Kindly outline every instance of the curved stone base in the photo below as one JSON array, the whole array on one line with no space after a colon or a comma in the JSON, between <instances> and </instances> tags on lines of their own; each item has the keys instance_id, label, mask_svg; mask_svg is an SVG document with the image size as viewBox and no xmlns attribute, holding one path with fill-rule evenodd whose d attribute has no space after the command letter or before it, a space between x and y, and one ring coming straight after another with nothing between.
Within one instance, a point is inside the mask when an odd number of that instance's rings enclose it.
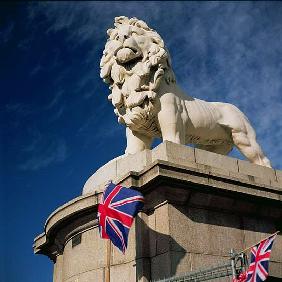
<instances>
[{"instance_id":1,"label":"curved stone base","mask_svg":"<svg viewBox=\"0 0 282 282\"><path fill-rule=\"evenodd\" d=\"M110 271L111 281L136 281L137 269L137 265L143 267L142 264L144 259L136 254L136 237L135 224L130 231L128 248L125 255L121 254L120 251L112 247L109 254L107 251L107 245L109 241L101 239L98 231L97 212L97 206L101 193L79 197L73 200L56 210L48 219L45 226L45 233L42 234L35 238L34 253L47 255L54 263L54 282L72 282L77 281L81 282L100 281L105 281L106 272L108 271L107 260L107 256L110 255Z\"/></svg>"}]
</instances>

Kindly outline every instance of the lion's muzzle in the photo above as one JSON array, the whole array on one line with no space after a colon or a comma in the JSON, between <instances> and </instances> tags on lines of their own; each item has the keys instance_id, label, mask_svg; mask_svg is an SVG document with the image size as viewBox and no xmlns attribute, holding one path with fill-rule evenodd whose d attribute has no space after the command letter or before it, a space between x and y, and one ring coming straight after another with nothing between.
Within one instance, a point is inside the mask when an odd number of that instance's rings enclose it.
<instances>
[{"instance_id":1,"label":"lion's muzzle","mask_svg":"<svg viewBox=\"0 0 282 282\"><path fill-rule=\"evenodd\" d=\"M135 40L132 37L127 39L123 42L122 48L118 49L116 53L116 58L119 63L123 64L128 62L141 56L141 53L137 44Z\"/></svg>"},{"instance_id":2,"label":"lion's muzzle","mask_svg":"<svg viewBox=\"0 0 282 282\"><path fill-rule=\"evenodd\" d=\"M136 58L137 57L136 55L136 51L135 53L132 49L128 48L124 48L120 49L117 53L116 57L117 57L118 62L123 63L129 62L131 60Z\"/></svg>"}]
</instances>

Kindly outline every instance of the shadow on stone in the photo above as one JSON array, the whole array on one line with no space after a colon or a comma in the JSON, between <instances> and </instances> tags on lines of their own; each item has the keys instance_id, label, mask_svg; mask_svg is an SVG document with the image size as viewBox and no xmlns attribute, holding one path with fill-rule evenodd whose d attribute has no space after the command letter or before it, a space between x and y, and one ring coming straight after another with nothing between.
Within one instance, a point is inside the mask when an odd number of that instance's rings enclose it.
<instances>
[{"instance_id":1,"label":"shadow on stone","mask_svg":"<svg viewBox=\"0 0 282 282\"><path fill-rule=\"evenodd\" d=\"M273 233L277 230L279 230L275 220L269 220L266 216L263 218L259 218L253 215L248 215L243 212L239 209L234 210L234 212L230 211L218 210L199 207L178 205L173 205L174 209L175 208L185 216L195 223L198 223L210 225L221 226L243 230L253 231L263 233Z\"/></svg>"},{"instance_id":2,"label":"shadow on stone","mask_svg":"<svg viewBox=\"0 0 282 282\"><path fill-rule=\"evenodd\" d=\"M176 274L178 266L185 255L187 251L182 247L169 235L158 232L152 229L148 225L147 220L147 216L143 213L141 217L137 217L136 222L136 272L137 281L149 281L173 276Z\"/></svg>"}]
</instances>

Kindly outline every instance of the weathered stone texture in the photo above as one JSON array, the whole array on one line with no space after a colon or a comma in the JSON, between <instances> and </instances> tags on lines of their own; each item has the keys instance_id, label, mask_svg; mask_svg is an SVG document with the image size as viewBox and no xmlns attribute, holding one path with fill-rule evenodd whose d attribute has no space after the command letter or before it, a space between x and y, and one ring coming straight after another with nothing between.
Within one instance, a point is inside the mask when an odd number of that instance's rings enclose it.
<instances>
[{"instance_id":1,"label":"weathered stone texture","mask_svg":"<svg viewBox=\"0 0 282 282\"><path fill-rule=\"evenodd\" d=\"M101 184L109 175L101 173L109 168L109 173L119 178L118 182L126 186L134 186L145 195L144 212L139 213L129 234L128 248L126 254L121 254L114 246L110 255L110 272L111 282L128 281L148 282L153 279L159 279L217 265L228 261L230 248L240 251L282 228L282 190L278 185L281 181L281 172L251 164L230 158L168 142L164 142L152 151L147 151L115 160L99 170L85 186L94 191L99 191ZM48 255L54 262L54 282L104 281L107 273L107 241L101 239L98 233L96 216L97 212L97 205L101 198L101 192L92 194L86 193L55 210L46 221L45 232L34 239L34 252ZM282 238L279 234L274 243L271 258L270 275L282 278ZM81 242L73 246L73 238L81 233ZM227 277L213 281L231 281ZM95 185L95 180L103 181Z\"/></svg>"},{"instance_id":2,"label":"weathered stone texture","mask_svg":"<svg viewBox=\"0 0 282 282\"><path fill-rule=\"evenodd\" d=\"M101 239L97 228L95 228L83 233L82 232L81 243L76 246L72 247L72 239L67 243L64 249L64 256L63 269L64 269L63 273L64 281L78 274L90 271L94 269L98 269L104 267L106 263L106 255L104 251L106 248L106 241Z\"/></svg>"},{"instance_id":3,"label":"weathered stone texture","mask_svg":"<svg viewBox=\"0 0 282 282\"><path fill-rule=\"evenodd\" d=\"M130 262L121 264L113 265L111 267L111 281L119 282L130 281L136 281L136 266L135 261Z\"/></svg>"},{"instance_id":4,"label":"weathered stone texture","mask_svg":"<svg viewBox=\"0 0 282 282\"><path fill-rule=\"evenodd\" d=\"M104 269L102 268L103 269L98 269L87 271L89 272L79 273L79 274L64 280L61 281L68 282L81 282L100 281L104 281Z\"/></svg>"},{"instance_id":5,"label":"weathered stone texture","mask_svg":"<svg viewBox=\"0 0 282 282\"><path fill-rule=\"evenodd\" d=\"M54 264L53 279L53 282L59 282L63 281L63 255L58 255L56 259L56 261Z\"/></svg>"},{"instance_id":6,"label":"weathered stone texture","mask_svg":"<svg viewBox=\"0 0 282 282\"><path fill-rule=\"evenodd\" d=\"M171 248L175 250L180 249L190 253L211 254L209 255L225 256L230 250L230 246L238 250L242 249L243 246L242 241L242 237L243 233L240 229L240 219L238 216L230 214L221 214L217 212L203 209L182 207L176 207L170 204L169 220L170 230L170 234L173 239Z\"/></svg>"}]
</instances>

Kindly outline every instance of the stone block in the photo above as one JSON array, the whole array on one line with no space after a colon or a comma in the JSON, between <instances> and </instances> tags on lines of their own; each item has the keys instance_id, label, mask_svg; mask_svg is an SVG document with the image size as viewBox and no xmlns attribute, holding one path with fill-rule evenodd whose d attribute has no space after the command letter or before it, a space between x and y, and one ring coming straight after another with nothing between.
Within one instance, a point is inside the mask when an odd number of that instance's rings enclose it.
<instances>
[{"instance_id":1,"label":"stone block","mask_svg":"<svg viewBox=\"0 0 282 282\"><path fill-rule=\"evenodd\" d=\"M192 254L181 251L178 252L174 251L170 251L171 259L171 272L175 274L172 275L181 275L190 271L191 267L191 255Z\"/></svg>"},{"instance_id":2,"label":"stone block","mask_svg":"<svg viewBox=\"0 0 282 282\"><path fill-rule=\"evenodd\" d=\"M282 181L271 180L271 188L272 188L278 191L282 191Z\"/></svg>"},{"instance_id":3,"label":"stone block","mask_svg":"<svg viewBox=\"0 0 282 282\"><path fill-rule=\"evenodd\" d=\"M173 251L169 251L162 254L156 256L151 259L151 278L152 280L156 279L160 279L170 277L176 275L180 275L189 272L191 267L191 259L190 254L188 254L184 252Z\"/></svg>"},{"instance_id":4,"label":"stone block","mask_svg":"<svg viewBox=\"0 0 282 282\"><path fill-rule=\"evenodd\" d=\"M173 239L171 242L171 250L182 251L196 253L223 256L228 254L231 248L240 249L243 247L243 233L239 226L241 225L239 216L235 215L197 208L170 205L169 209L170 227L170 235Z\"/></svg>"},{"instance_id":5,"label":"stone block","mask_svg":"<svg viewBox=\"0 0 282 282\"><path fill-rule=\"evenodd\" d=\"M244 248L250 247L251 246L257 243L263 239L267 237L276 231L275 226L272 222L267 219L259 218L255 218L244 216L243 219L243 226L245 230L244 233ZM277 261L278 262L282 262L282 240L281 235L278 235L275 240L273 246L271 256L271 260Z\"/></svg>"},{"instance_id":6,"label":"stone block","mask_svg":"<svg viewBox=\"0 0 282 282\"><path fill-rule=\"evenodd\" d=\"M128 155L118 159L117 162L117 177L119 178L131 171L139 172L143 170L150 162L151 164L151 150L144 150L135 154Z\"/></svg>"},{"instance_id":7,"label":"stone block","mask_svg":"<svg viewBox=\"0 0 282 282\"><path fill-rule=\"evenodd\" d=\"M230 172L229 175L231 179L233 179L241 181L248 183L250 182L250 177L249 179L248 175L237 172Z\"/></svg>"},{"instance_id":8,"label":"stone block","mask_svg":"<svg viewBox=\"0 0 282 282\"><path fill-rule=\"evenodd\" d=\"M193 168L190 171L188 170L185 172L181 171L177 171L177 167L175 170L167 170L166 168L160 167L159 170L159 174L164 175L169 178L172 178L183 181L187 181L198 184L208 185L209 183L209 174L204 175L202 174L192 172ZM189 168L187 167L189 170L190 168L189 166Z\"/></svg>"},{"instance_id":9,"label":"stone block","mask_svg":"<svg viewBox=\"0 0 282 282\"><path fill-rule=\"evenodd\" d=\"M64 279L68 279L78 274L100 268L104 267L106 263L106 252L103 250L106 250L106 240L101 240L98 230L98 228L94 228L82 233L81 243L73 247L72 244L72 240L68 241L64 249L63 271L63 275Z\"/></svg>"},{"instance_id":10,"label":"stone block","mask_svg":"<svg viewBox=\"0 0 282 282\"><path fill-rule=\"evenodd\" d=\"M200 207L209 207L216 208L220 210L231 210L235 209L233 207L235 200L232 198L225 197L212 194L198 193L192 193L189 202L190 205L196 205Z\"/></svg>"},{"instance_id":11,"label":"stone block","mask_svg":"<svg viewBox=\"0 0 282 282\"><path fill-rule=\"evenodd\" d=\"M139 172L145 168L151 161L151 150L144 150L144 151L129 155L123 155L116 158L110 161L106 164L97 170L86 182L83 189L83 194L92 193L96 190L97 191L102 191L107 183L111 180L114 182L131 171Z\"/></svg>"},{"instance_id":12,"label":"stone block","mask_svg":"<svg viewBox=\"0 0 282 282\"><path fill-rule=\"evenodd\" d=\"M148 219L149 235L149 239L150 251L150 257L152 257L156 256L157 252L157 232L155 231L156 229L156 218L155 213L151 213L153 214L148 215Z\"/></svg>"},{"instance_id":13,"label":"stone block","mask_svg":"<svg viewBox=\"0 0 282 282\"><path fill-rule=\"evenodd\" d=\"M253 178L253 181L258 183L259 184L263 184L270 185L270 180L276 180L276 178L275 171L271 168L266 167L250 163L250 162L242 160L238 160L239 173L259 178L262 178L260 179ZM249 179L252 180L252 178Z\"/></svg>"},{"instance_id":14,"label":"stone block","mask_svg":"<svg viewBox=\"0 0 282 282\"><path fill-rule=\"evenodd\" d=\"M271 259L270 261L269 268L269 276L274 277L276 277L281 279L282 275L282 270L281 263L276 262ZM279 281L281 281L280 279Z\"/></svg>"},{"instance_id":15,"label":"stone block","mask_svg":"<svg viewBox=\"0 0 282 282\"><path fill-rule=\"evenodd\" d=\"M192 193L190 198L189 201L189 205L192 205L202 207L206 207L211 203L213 195L209 194L207 194L198 192L196 193Z\"/></svg>"},{"instance_id":16,"label":"stone block","mask_svg":"<svg viewBox=\"0 0 282 282\"><path fill-rule=\"evenodd\" d=\"M170 236L169 237L170 232L169 227L169 218L168 209L168 205L166 202L166 204L159 207L155 210L156 223L155 228L157 245L156 246L156 250L157 254L160 254L165 252L169 250Z\"/></svg>"},{"instance_id":17,"label":"stone block","mask_svg":"<svg viewBox=\"0 0 282 282\"><path fill-rule=\"evenodd\" d=\"M147 258L141 258L136 260L136 281L139 282L150 282L151 280L151 261L149 257L145 257Z\"/></svg>"},{"instance_id":18,"label":"stone block","mask_svg":"<svg viewBox=\"0 0 282 282\"><path fill-rule=\"evenodd\" d=\"M69 278L65 280L61 280L61 281L68 282L82 282L99 281L104 281L104 269L102 268L100 269L99 269L88 271L84 273L80 273L79 275Z\"/></svg>"},{"instance_id":19,"label":"stone block","mask_svg":"<svg viewBox=\"0 0 282 282\"><path fill-rule=\"evenodd\" d=\"M137 216L135 220L135 227L136 233L135 231L136 249L136 259L137 259L150 256L150 248L149 235L149 231L148 216L144 213L140 212Z\"/></svg>"},{"instance_id":20,"label":"stone block","mask_svg":"<svg viewBox=\"0 0 282 282\"><path fill-rule=\"evenodd\" d=\"M276 176L278 182L282 183L282 170L275 170Z\"/></svg>"},{"instance_id":21,"label":"stone block","mask_svg":"<svg viewBox=\"0 0 282 282\"><path fill-rule=\"evenodd\" d=\"M238 172L238 168L237 159L236 159L226 156L214 153L199 149L195 149L195 159L196 163L202 165L209 166L210 173L211 172L213 172L226 175L229 175L229 172Z\"/></svg>"},{"instance_id":22,"label":"stone block","mask_svg":"<svg viewBox=\"0 0 282 282\"><path fill-rule=\"evenodd\" d=\"M161 188L164 188L165 187L157 187L152 190L151 190L149 194L145 195L145 201L144 210L153 210L156 206L160 205L167 200L165 190Z\"/></svg>"},{"instance_id":23,"label":"stone block","mask_svg":"<svg viewBox=\"0 0 282 282\"><path fill-rule=\"evenodd\" d=\"M110 275L110 281L113 282L119 282L132 281L136 281L136 265L135 261L134 261L123 264L113 265L111 266Z\"/></svg>"},{"instance_id":24,"label":"stone block","mask_svg":"<svg viewBox=\"0 0 282 282\"><path fill-rule=\"evenodd\" d=\"M161 254L151 258L151 280L155 280L164 278L169 277L173 275L171 271L171 256L170 252L165 252L167 253Z\"/></svg>"},{"instance_id":25,"label":"stone block","mask_svg":"<svg viewBox=\"0 0 282 282\"><path fill-rule=\"evenodd\" d=\"M276 238L273 244L271 255L271 260L282 263L282 235L279 233L276 237ZM280 263L281 270L282 272L282 267ZM282 276L282 275L280 276L281 278Z\"/></svg>"},{"instance_id":26,"label":"stone block","mask_svg":"<svg viewBox=\"0 0 282 282\"><path fill-rule=\"evenodd\" d=\"M271 182L272 186L279 188L277 189L281 191L282 189L282 170L275 170L276 177L276 181L271 180L273 181ZM281 198L282 200L282 197Z\"/></svg>"},{"instance_id":27,"label":"stone block","mask_svg":"<svg viewBox=\"0 0 282 282\"><path fill-rule=\"evenodd\" d=\"M267 216L273 219L275 219L281 222L282 214L282 208L278 206L265 206L261 205L257 210L258 213L263 216ZM277 229L280 229L278 226Z\"/></svg>"},{"instance_id":28,"label":"stone block","mask_svg":"<svg viewBox=\"0 0 282 282\"><path fill-rule=\"evenodd\" d=\"M213 267L215 267L222 264L230 262L229 261L229 256L218 256L205 254L201 254L191 253L191 262L190 271L197 271L201 269Z\"/></svg>"},{"instance_id":29,"label":"stone block","mask_svg":"<svg viewBox=\"0 0 282 282\"><path fill-rule=\"evenodd\" d=\"M242 199L238 200L235 200L234 204L232 206L233 210L236 211L240 211L241 214L253 214L256 210L256 206L254 202L250 202L246 200Z\"/></svg>"},{"instance_id":30,"label":"stone block","mask_svg":"<svg viewBox=\"0 0 282 282\"><path fill-rule=\"evenodd\" d=\"M56 257L56 261L54 265L53 278L53 282L62 282L63 280L63 255L59 255Z\"/></svg>"},{"instance_id":31,"label":"stone block","mask_svg":"<svg viewBox=\"0 0 282 282\"><path fill-rule=\"evenodd\" d=\"M156 160L162 160L170 162L175 164L196 168L194 152L194 148L188 146L182 145L167 141L165 141L152 150L152 162Z\"/></svg>"}]
</instances>

